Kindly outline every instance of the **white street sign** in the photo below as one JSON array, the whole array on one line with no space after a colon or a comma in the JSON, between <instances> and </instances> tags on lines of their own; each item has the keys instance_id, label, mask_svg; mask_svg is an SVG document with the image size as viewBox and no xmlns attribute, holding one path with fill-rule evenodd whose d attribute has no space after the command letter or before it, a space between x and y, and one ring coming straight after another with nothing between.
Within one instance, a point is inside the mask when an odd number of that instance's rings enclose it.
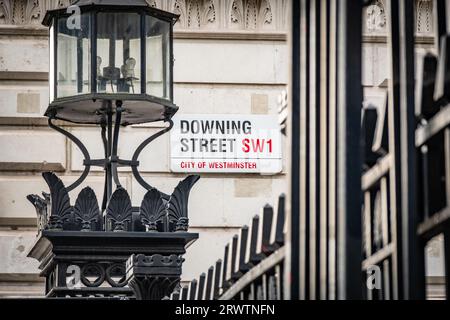
<instances>
[{"instance_id":1,"label":"white street sign","mask_svg":"<svg viewBox=\"0 0 450 320\"><path fill-rule=\"evenodd\" d=\"M173 118L174 126L170 132L171 154L171 168L173 172L246 173L255 173L272 174L279 173L282 169L281 135L277 115L253 115L199 114L180 114Z\"/></svg>"}]
</instances>

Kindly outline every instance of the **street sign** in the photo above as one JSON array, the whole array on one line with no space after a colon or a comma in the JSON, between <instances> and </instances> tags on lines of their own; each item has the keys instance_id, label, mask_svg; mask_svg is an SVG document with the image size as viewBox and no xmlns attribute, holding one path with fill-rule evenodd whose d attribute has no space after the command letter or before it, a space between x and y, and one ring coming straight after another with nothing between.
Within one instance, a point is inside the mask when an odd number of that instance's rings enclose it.
<instances>
[{"instance_id":1,"label":"street sign","mask_svg":"<svg viewBox=\"0 0 450 320\"><path fill-rule=\"evenodd\" d=\"M217 114L180 114L173 117L174 126L170 132L171 154L171 171L176 172L240 173L251 173L274 174L279 173L282 169L282 159L281 136L277 115L239 115Z\"/></svg>"}]
</instances>

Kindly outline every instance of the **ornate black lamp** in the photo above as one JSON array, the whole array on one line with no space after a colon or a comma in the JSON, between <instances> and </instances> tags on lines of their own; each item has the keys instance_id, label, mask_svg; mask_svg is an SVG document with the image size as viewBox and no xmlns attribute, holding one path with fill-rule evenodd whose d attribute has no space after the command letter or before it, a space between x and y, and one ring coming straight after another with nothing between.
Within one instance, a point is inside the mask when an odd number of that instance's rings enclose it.
<instances>
[{"instance_id":1,"label":"ornate black lamp","mask_svg":"<svg viewBox=\"0 0 450 320\"><path fill-rule=\"evenodd\" d=\"M159 191L144 180L138 170L140 152L151 142L172 128L172 117L179 108L172 103L173 91L172 71L173 67L172 29L179 16L150 7L144 0L78 0L69 8L48 11L42 23L50 28L50 104L45 114L50 127L64 135L77 145L83 153L85 170L77 181L66 187L54 173L46 172L43 176L51 192L42 196L28 195L38 214L38 239L28 255L41 261L41 276L46 277L46 297L132 297L140 299L160 299L169 294L179 283L181 272L182 256L189 245L198 238L198 234L188 233L187 203L190 190L200 177L190 176L180 182L171 195ZM120 126L164 120L170 125L142 142L130 160L120 159L117 154ZM88 150L75 136L54 124L54 118L75 123L99 125L105 153L104 159L91 159ZM101 206L92 188L87 187L82 190L72 206L68 193L82 183L89 173L91 166L99 166L105 169L105 186ZM118 166L130 166L135 178L147 191L140 207L133 207L127 191L121 186L118 175Z\"/></svg>"},{"instance_id":2,"label":"ornate black lamp","mask_svg":"<svg viewBox=\"0 0 450 320\"><path fill-rule=\"evenodd\" d=\"M122 108L120 125L142 123L168 119L179 109L173 104L172 67L172 27L179 16L150 7L144 0L123 1L109 0L78 0L74 4L78 10L59 9L48 11L42 23L50 28L50 105L46 112L47 116L79 123L101 124L107 120L108 109Z\"/></svg>"}]
</instances>

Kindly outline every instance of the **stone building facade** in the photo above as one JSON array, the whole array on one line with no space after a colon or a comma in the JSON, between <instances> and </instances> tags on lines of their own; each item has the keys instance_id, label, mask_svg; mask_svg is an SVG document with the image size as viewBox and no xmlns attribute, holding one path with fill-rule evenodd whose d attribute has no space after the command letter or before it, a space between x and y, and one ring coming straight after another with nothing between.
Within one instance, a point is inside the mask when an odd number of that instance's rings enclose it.
<instances>
[{"instance_id":1,"label":"stone building facade","mask_svg":"<svg viewBox=\"0 0 450 320\"><path fill-rule=\"evenodd\" d=\"M76 147L64 137L48 128L43 114L48 105L48 30L41 26L40 22L46 10L69 5L69 0L2 0L0 6L0 296L16 296L41 295L43 283L37 276L37 262L25 257L36 236L35 209L24 197L47 188L40 174L44 171L55 171L67 185L76 180L82 170L82 155ZM179 114L277 114L279 96L288 86L290 63L288 39L289 21L288 0L148 0L149 5L179 14L180 18L175 27L174 40L174 102L180 107ZM221 255L225 244L265 203L274 203L279 194L288 190L286 175L287 138L283 152L284 164L282 173L270 176L253 174L204 174L192 191L189 210L191 231L200 233L200 238L188 251L183 269L183 280L188 281L210 265ZM377 106L383 103L388 73L386 59L386 17L383 1L377 0L365 10L363 85L366 103ZM169 134L154 141L141 155L141 169L143 176L160 190L169 193L183 175L170 172ZM418 53L433 49L432 0L418 0L416 16ZM139 143L162 127L162 123L126 127L119 145L119 157L128 159ZM59 122L68 130L81 139L94 157L101 157L101 137L98 128ZM125 169L119 174L123 184L130 193L134 206L143 197L144 191L132 177L131 172ZM94 169L92 174L82 185L71 192L72 198L85 186L89 185L100 195L103 191L103 171ZM430 248L431 274L437 282L442 273L439 240Z\"/></svg>"}]
</instances>

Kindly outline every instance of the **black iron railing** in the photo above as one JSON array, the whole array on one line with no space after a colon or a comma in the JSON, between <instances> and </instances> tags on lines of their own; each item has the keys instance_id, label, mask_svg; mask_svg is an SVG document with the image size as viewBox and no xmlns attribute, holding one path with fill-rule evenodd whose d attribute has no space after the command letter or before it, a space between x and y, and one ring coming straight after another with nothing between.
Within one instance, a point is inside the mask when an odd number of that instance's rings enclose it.
<instances>
[{"instance_id":1,"label":"black iron railing","mask_svg":"<svg viewBox=\"0 0 450 320\"><path fill-rule=\"evenodd\" d=\"M254 216L249 227L245 226L241 228L239 234L235 235L225 247L223 258L219 260L197 279L192 280L189 284L175 291L171 296L171 300L211 300L215 299L230 300L282 300L284 295L284 264L286 253L286 249L284 245L285 237L285 195L280 195L276 211L267 204L259 214Z\"/></svg>"},{"instance_id":2,"label":"black iron railing","mask_svg":"<svg viewBox=\"0 0 450 320\"><path fill-rule=\"evenodd\" d=\"M376 267L382 274L381 288L366 288L366 299L424 299L426 295L425 284L425 247L430 239L440 234L444 235L446 275L446 296L450 294L448 281L449 277L450 181L449 129L450 125L450 90L448 76L449 72L447 42L445 24L446 18L445 1L436 0L434 14L436 25L436 47L438 55L427 53L420 61L415 84L415 63L413 3L405 1L387 1L389 30L388 45L391 71L386 102L383 108L376 110L369 107L364 110L363 125L364 144L364 166L366 170L362 179L362 188L364 196L363 214L364 254L363 269L366 280L374 274Z\"/></svg>"}]
</instances>

